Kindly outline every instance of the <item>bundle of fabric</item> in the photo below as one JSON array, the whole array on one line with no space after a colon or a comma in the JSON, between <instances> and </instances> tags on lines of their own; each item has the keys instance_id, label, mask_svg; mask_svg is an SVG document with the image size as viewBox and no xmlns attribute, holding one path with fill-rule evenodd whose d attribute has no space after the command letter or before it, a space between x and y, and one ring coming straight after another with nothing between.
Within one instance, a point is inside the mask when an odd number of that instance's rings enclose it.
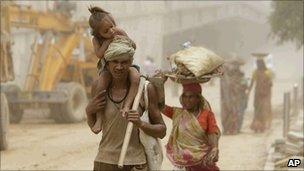
<instances>
[{"instance_id":1,"label":"bundle of fabric","mask_svg":"<svg viewBox=\"0 0 304 171\"><path fill-rule=\"evenodd\" d=\"M220 57L213 52L205 48L201 47L190 47L173 54L170 58L176 65L176 69L173 69L172 73L167 75L171 78L176 78L172 80L175 81L182 83L198 82L202 83L210 80L211 77L222 75L221 67L224 63L224 59Z\"/></svg>"}]
</instances>

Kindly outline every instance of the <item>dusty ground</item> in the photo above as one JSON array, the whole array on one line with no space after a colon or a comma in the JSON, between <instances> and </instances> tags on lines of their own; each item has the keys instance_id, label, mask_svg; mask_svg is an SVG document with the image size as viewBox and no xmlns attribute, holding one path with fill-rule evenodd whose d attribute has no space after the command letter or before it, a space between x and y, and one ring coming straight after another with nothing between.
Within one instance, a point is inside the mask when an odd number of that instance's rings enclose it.
<instances>
[{"instance_id":1,"label":"dusty ground","mask_svg":"<svg viewBox=\"0 0 304 171\"><path fill-rule=\"evenodd\" d=\"M87 170L92 168L92 162L94 159L98 145L98 140L100 136L93 135L89 130L85 123L73 124L61 124L59 125L50 120L41 120L40 118L39 123L26 122L16 125L10 125L10 149L1 153L1 169L5 170L12 169L40 170L45 169L60 170L73 169ZM262 169L266 156L266 141L267 133L261 134L254 134L249 130L245 128L242 134L231 136L222 136L220 143L220 158L219 165L222 170L227 170L246 169L251 170ZM166 157L162 169L172 169L172 166ZM170 132L170 123L171 121L165 118L168 128L168 135ZM168 137L164 137L163 144L166 142Z\"/></svg>"},{"instance_id":2,"label":"dusty ground","mask_svg":"<svg viewBox=\"0 0 304 171\"><path fill-rule=\"evenodd\" d=\"M85 122L76 124L57 124L47 117L46 111L26 111L25 117L21 124L11 124L9 128L10 132L9 137L9 150L5 151L1 151L1 169L6 170L15 170L19 169L34 170L77 170L88 170L92 169L93 161L96 154L98 145L101 135L95 135L91 133ZM266 133L260 134L253 134L249 128L249 124L253 115L247 114L244 119L245 123L241 134L230 136L222 136L220 140L220 160L218 164L221 170L258 170L263 169L266 158L266 148L270 142L268 137L274 131L281 131L281 123L280 119L275 119L272 129ZM207 98L211 103L216 114L218 124L221 125L219 114L219 97L218 86L206 88L205 94ZM178 105L178 99L171 96L171 92L167 91L167 103L173 105ZM171 130L171 122L168 118L164 117L168 128L167 135L162 141L165 145ZM162 169L172 170L172 166L169 161L165 158Z\"/></svg>"}]
</instances>

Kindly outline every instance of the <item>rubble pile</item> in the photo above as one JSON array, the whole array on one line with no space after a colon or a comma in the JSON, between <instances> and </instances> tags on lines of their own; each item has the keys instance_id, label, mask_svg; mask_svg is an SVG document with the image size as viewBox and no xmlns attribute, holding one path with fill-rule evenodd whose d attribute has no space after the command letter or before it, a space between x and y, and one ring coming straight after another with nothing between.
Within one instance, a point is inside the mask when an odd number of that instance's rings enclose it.
<instances>
[{"instance_id":1,"label":"rubble pile","mask_svg":"<svg viewBox=\"0 0 304 171\"><path fill-rule=\"evenodd\" d=\"M286 138L282 139L277 139L274 143L273 145L274 149L271 159L273 163L274 170L288 170L288 162L290 162L290 159L299 159L303 162L304 160L304 144L303 125L304 127L303 118L303 111L301 111L298 116L294 122L291 122L291 129L290 130L287 134ZM296 168L303 169L303 163L301 163L302 164Z\"/></svg>"}]
</instances>

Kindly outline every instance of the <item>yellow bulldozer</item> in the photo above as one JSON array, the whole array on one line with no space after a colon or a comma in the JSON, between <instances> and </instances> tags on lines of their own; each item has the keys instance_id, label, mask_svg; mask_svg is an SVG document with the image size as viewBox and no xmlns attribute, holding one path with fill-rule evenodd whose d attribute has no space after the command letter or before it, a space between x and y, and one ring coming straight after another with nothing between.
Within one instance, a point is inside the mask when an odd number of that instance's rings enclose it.
<instances>
[{"instance_id":1,"label":"yellow bulldozer","mask_svg":"<svg viewBox=\"0 0 304 171\"><path fill-rule=\"evenodd\" d=\"M74 22L66 15L57 11L46 11L46 12L34 10L29 6L23 6L11 3L9 4L1 4L1 38L5 35L8 37L4 45L1 39L1 64L3 59L7 59L11 60L10 48L11 42L9 38L12 32L12 27L32 29L39 33L33 43L32 41L29 69L26 75L25 85L21 88L15 85L6 83L1 85L1 91L6 97L10 114L9 118L11 123L19 123L22 118L24 110L29 108L46 107L50 108L50 115L57 123L71 123L83 121L85 117L85 108L87 100L90 95L90 86L96 76L96 59L91 42L88 26L86 21ZM6 78L1 76L1 81Z\"/></svg>"},{"instance_id":2,"label":"yellow bulldozer","mask_svg":"<svg viewBox=\"0 0 304 171\"><path fill-rule=\"evenodd\" d=\"M1 79L1 83L6 83L6 82L14 80L14 71L11 53L10 48L9 35L5 33L3 28L4 24L1 23L1 40L0 47L1 45L0 53L0 57ZM8 148L7 138L9 119L9 108L7 99L5 94L1 91L1 95L0 116L0 150L4 150Z\"/></svg>"}]
</instances>

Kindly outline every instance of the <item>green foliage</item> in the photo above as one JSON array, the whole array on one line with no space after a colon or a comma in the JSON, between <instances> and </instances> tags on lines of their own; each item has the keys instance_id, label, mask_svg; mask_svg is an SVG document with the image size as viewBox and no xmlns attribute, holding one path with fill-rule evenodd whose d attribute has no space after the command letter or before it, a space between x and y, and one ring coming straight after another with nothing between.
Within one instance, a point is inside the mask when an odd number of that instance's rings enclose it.
<instances>
[{"instance_id":1,"label":"green foliage","mask_svg":"<svg viewBox=\"0 0 304 171\"><path fill-rule=\"evenodd\" d=\"M271 26L272 36L274 37L278 37L278 43L282 43L290 41L295 43L297 46L299 48L303 46L303 1L275 1L271 3L273 8L274 9L269 18L269 21Z\"/></svg>"}]
</instances>

